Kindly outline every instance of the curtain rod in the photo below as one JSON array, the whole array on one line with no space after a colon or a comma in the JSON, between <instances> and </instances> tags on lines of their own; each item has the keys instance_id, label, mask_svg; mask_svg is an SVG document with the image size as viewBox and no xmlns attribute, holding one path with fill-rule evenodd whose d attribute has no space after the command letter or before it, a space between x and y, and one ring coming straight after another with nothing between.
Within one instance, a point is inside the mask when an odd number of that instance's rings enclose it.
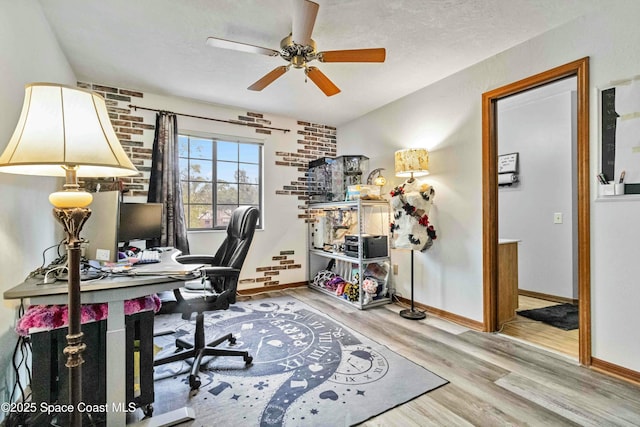
<instances>
[{"instance_id":1,"label":"curtain rod","mask_svg":"<svg viewBox=\"0 0 640 427\"><path fill-rule=\"evenodd\" d=\"M251 124L236 121L217 119L208 117L179 113L172 112L170 111L144 107L129 104L129 108L133 108L135 110L139 109L143 110L161 112L169 113L179 115L181 116L194 118L213 121L231 124L245 126L249 126ZM257 129L263 129L276 130L281 131L285 133L290 132L290 129L278 128L274 127L262 126L251 126Z\"/></svg>"}]
</instances>

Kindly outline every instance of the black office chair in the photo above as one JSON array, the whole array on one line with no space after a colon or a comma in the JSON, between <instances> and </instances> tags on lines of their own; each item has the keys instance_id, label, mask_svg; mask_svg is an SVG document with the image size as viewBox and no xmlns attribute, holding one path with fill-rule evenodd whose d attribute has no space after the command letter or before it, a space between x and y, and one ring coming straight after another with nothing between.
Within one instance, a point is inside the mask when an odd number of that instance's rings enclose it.
<instances>
[{"instance_id":1,"label":"black office chair","mask_svg":"<svg viewBox=\"0 0 640 427\"><path fill-rule=\"evenodd\" d=\"M175 340L179 352L153 361L155 366L189 358L194 358L189 378L189 384L192 391L197 389L202 385L198 375L203 356L238 356L243 358L246 365L251 364L253 359L246 351L242 351L214 348L225 341L235 345L236 340L230 333L205 345L204 320L204 311L227 310L230 304L235 304L239 274L251 244L259 215L259 211L254 207L239 207L233 211L227 230L227 236L214 256L204 255L186 255L175 258L181 263L190 264L206 264L202 271L209 282L174 290L177 303L175 311L182 313L183 319L190 319L193 312L197 312L194 342L190 342L182 339Z\"/></svg>"}]
</instances>

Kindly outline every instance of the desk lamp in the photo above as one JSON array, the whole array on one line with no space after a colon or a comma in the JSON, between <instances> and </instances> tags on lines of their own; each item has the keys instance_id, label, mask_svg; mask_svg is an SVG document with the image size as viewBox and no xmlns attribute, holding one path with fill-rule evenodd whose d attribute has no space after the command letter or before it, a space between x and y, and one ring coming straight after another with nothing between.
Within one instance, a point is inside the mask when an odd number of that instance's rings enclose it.
<instances>
[{"instance_id":1,"label":"desk lamp","mask_svg":"<svg viewBox=\"0 0 640 427\"><path fill-rule=\"evenodd\" d=\"M408 177L407 182L412 183L415 177L428 175L429 159L428 150L419 148L403 149L395 152L395 175L399 177ZM414 305L414 250L412 247L411 252L411 308L400 311L399 315L404 318L415 320L424 319L426 316L424 312L415 310Z\"/></svg>"},{"instance_id":2,"label":"desk lamp","mask_svg":"<svg viewBox=\"0 0 640 427\"><path fill-rule=\"evenodd\" d=\"M77 410L78 404L82 399L82 354L85 349L81 327L80 264L81 249L79 233L92 212L87 207L92 201L92 195L79 188L77 177L116 177L134 175L138 172L125 153L112 127L104 99L93 92L73 87L48 83L34 83L26 85L24 103L16 129L0 159L0 172L19 174L66 177L65 190L52 193L48 198L54 206L53 214L65 229L68 261L68 326L67 345L63 351L67 358L66 365L69 369L69 402L75 409L70 420L72 426L81 426L82 414Z\"/></svg>"},{"instance_id":3,"label":"desk lamp","mask_svg":"<svg viewBox=\"0 0 640 427\"><path fill-rule=\"evenodd\" d=\"M386 169L383 168L379 168L372 170L369 174L367 178L367 184L371 185L371 184L375 185L379 187L378 195L381 196L382 194L382 187L387 184L387 179L382 175L382 171Z\"/></svg>"}]
</instances>

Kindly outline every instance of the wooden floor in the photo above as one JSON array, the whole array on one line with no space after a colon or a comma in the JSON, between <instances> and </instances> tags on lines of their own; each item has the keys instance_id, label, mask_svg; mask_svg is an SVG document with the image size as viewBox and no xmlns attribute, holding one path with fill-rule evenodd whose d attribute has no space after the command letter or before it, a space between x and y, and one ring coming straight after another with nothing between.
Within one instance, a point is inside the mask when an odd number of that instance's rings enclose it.
<instances>
[{"instance_id":1,"label":"wooden floor","mask_svg":"<svg viewBox=\"0 0 640 427\"><path fill-rule=\"evenodd\" d=\"M580 366L570 358L529 346L501 335L478 332L429 316L425 320L415 321L402 318L397 314L403 307L392 304L361 311L313 290L303 288L281 292L274 292L274 296L287 294L295 297L336 320L369 337L448 380L449 384L414 399L363 423L365 427L382 426L526 426L640 426L640 386L610 377ZM201 425L196 421L185 426ZM268 298L266 294L252 298ZM156 403L161 400L163 396L156 396Z\"/></svg>"},{"instance_id":2,"label":"wooden floor","mask_svg":"<svg viewBox=\"0 0 640 427\"><path fill-rule=\"evenodd\" d=\"M541 322L536 321L517 315L515 319L504 324L500 332L505 335L567 355L573 358L577 361L579 353L579 329L567 331L547 325ZM518 310L526 310L540 308L560 304L553 302L521 295L520 294Z\"/></svg>"}]
</instances>

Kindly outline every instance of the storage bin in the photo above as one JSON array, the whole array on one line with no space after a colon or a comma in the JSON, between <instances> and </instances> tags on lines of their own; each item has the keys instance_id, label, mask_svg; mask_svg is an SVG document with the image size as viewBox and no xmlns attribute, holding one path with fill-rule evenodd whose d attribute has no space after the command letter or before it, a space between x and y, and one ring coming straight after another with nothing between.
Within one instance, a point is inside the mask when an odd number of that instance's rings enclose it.
<instances>
[{"instance_id":1,"label":"storage bin","mask_svg":"<svg viewBox=\"0 0 640 427\"><path fill-rule=\"evenodd\" d=\"M368 157L361 155L348 155L336 157L332 166L332 176L333 194L335 198L329 201L345 201L348 187L352 185L356 185L364 183L362 178L369 166L369 161Z\"/></svg>"},{"instance_id":2,"label":"storage bin","mask_svg":"<svg viewBox=\"0 0 640 427\"><path fill-rule=\"evenodd\" d=\"M316 160L309 162L308 177L307 175L308 183L309 201L312 203L326 202L334 199L333 188L331 181L332 179L332 164L335 163L335 159L327 157L323 157Z\"/></svg>"},{"instance_id":3,"label":"storage bin","mask_svg":"<svg viewBox=\"0 0 640 427\"><path fill-rule=\"evenodd\" d=\"M347 190L350 185L358 185L363 183L363 175L368 169L369 165L369 161L368 157L361 155L347 155L334 158L324 157L316 160L309 163L308 179L309 199L310 203L346 201Z\"/></svg>"}]
</instances>

